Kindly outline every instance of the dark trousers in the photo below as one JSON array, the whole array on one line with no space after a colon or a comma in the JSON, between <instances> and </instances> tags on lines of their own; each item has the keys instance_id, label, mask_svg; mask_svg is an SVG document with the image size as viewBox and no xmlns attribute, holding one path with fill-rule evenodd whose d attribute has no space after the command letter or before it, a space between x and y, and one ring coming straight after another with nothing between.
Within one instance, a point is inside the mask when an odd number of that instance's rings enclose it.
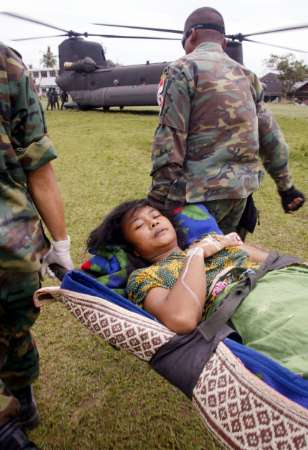
<instances>
[{"instance_id":1,"label":"dark trousers","mask_svg":"<svg viewBox=\"0 0 308 450\"><path fill-rule=\"evenodd\" d=\"M8 389L17 390L22 388L30 384L38 377L39 371L39 355L34 341L31 335L30 330L39 314L39 309L33 305L33 294L40 286L39 276L38 273L22 273L6 271L0 271L0 379ZM0 417L7 404L7 399L0 395Z\"/></svg>"},{"instance_id":2,"label":"dark trousers","mask_svg":"<svg viewBox=\"0 0 308 450\"><path fill-rule=\"evenodd\" d=\"M216 220L220 228L225 235L231 232L239 232L239 224L242 216L245 209L247 199L245 198L243 199L226 199L210 201L204 202L209 212Z\"/></svg>"}]
</instances>

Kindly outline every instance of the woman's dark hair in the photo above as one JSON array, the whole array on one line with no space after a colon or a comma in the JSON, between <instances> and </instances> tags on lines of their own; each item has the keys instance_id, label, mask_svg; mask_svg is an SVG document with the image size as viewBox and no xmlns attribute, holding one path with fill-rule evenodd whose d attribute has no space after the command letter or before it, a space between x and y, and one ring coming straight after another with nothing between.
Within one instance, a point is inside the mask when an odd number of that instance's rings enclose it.
<instances>
[{"instance_id":1,"label":"woman's dark hair","mask_svg":"<svg viewBox=\"0 0 308 450\"><path fill-rule=\"evenodd\" d=\"M128 211L134 212L138 209L150 205L146 199L141 199L139 200L134 200L125 202L119 205L110 212L103 220L101 224L90 233L87 242L87 250L91 253L95 254L101 248L108 246L118 245L128 251L132 250L131 246L127 242L124 237L122 231L122 222L125 215Z\"/></svg>"},{"instance_id":2,"label":"woman's dark hair","mask_svg":"<svg viewBox=\"0 0 308 450\"><path fill-rule=\"evenodd\" d=\"M126 213L136 211L136 210L145 206L150 206L149 202L145 199L140 199L138 200L133 200L122 203L112 210L103 220L100 225L91 232L87 240L87 250L92 254L97 254L99 250L109 246L120 246L127 252L129 263L128 273L129 273L138 268L145 267L149 264L140 257L138 257L134 254L132 246L125 240L122 230L122 222Z\"/></svg>"}]
</instances>

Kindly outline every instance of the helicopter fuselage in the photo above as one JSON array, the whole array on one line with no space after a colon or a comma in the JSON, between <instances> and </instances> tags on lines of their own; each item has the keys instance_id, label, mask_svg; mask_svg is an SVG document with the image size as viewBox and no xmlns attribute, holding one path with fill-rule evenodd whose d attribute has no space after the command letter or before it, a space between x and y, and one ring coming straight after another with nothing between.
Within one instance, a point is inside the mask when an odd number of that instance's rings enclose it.
<instances>
[{"instance_id":1,"label":"helicopter fuselage","mask_svg":"<svg viewBox=\"0 0 308 450\"><path fill-rule=\"evenodd\" d=\"M112 106L150 106L157 105L157 91L161 74L168 62L123 66L123 65L109 67L102 46L95 42L90 42L78 37L73 37L63 41L59 47L60 74L56 81L60 88L69 93L75 103L82 109L102 107L106 109ZM242 64L242 48L240 43L228 40L226 51L231 57ZM70 70L64 70L68 66Z\"/></svg>"},{"instance_id":2,"label":"helicopter fuselage","mask_svg":"<svg viewBox=\"0 0 308 450\"><path fill-rule=\"evenodd\" d=\"M61 89L67 91L75 102L82 107L91 107L93 108L111 106L128 106L157 105L157 91L161 73L168 62L160 63L124 66L120 66L99 68L90 73L83 73L72 71L63 71L57 79L57 83Z\"/></svg>"}]
</instances>

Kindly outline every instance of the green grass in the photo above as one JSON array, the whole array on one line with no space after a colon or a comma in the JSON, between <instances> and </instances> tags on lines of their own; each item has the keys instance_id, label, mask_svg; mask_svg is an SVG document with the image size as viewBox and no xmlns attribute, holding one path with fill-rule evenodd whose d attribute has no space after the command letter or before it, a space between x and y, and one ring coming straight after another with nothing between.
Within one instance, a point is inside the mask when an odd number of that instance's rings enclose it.
<instances>
[{"instance_id":1,"label":"green grass","mask_svg":"<svg viewBox=\"0 0 308 450\"><path fill-rule=\"evenodd\" d=\"M32 439L45 450L138 450L144 449L209 450L211 445L205 442L201 421L184 395L171 386L146 365L132 356L120 351L116 351L84 329L61 304L53 304L44 308L34 330L41 357L41 376L34 386L42 418L41 426L30 435ZM150 110L141 113L136 110L119 112L115 110L109 113L98 111L81 112L73 111L47 112L47 119L50 135L60 155L55 165L66 208L66 219L72 242L72 252L75 264L79 265L85 257L84 242L91 229L96 226L107 211L123 200L146 195L150 180L149 174L152 137L157 123L157 115ZM282 212L279 199L272 181L266 175L262 188L256 195L256 200L261 216L261 224L250 240L289 253L294 253L308 259L308 210L307 206L294 215L287 215ZM308 117L304 108L287 105L273 105L272 109L276 115L290 144L290 163L297 187L308 194Z\"/></svg>"}]
</instances>

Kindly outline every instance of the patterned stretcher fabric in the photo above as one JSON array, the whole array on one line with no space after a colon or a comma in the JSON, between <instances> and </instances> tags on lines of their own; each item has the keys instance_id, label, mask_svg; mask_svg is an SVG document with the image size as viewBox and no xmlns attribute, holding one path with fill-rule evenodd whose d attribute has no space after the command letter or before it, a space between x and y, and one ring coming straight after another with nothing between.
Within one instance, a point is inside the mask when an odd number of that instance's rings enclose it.
<instances>
[{"instance_id":1,"label":"patterned stretcher fabric","mask_svg":"<svg viewBox=\"0 0 308 450\"><path fill-rule=\"evenodd\" d=\"M285 386L295 385L294 401L279 393L248 370L236 355L243 351L241 344L225 339L217 348L204 367L193 391L192 400L195 407L202 417L207 433L207 444L210 437L214 449L291 449L308 449L308 383L283 367L279 373L279 364L270 367L274 381L282 386L282 392ZM114 293L109 290L99 288L98 294L94 296L96 281L81 272L74 271L66 276L62 288L53 287L40 289L36 292L34 300L39 306L43 300L57 300L64 304L79 321L91 331L112 345L127 350L148 363L156 353L176 335L153 318L147 313L120 296L116 300L116 304L112 301ZM64 287L73 285L83 284L77 292ZM263 364L268 358L260 356ZM302 405L295 402L304 398ZM287 383L282 380L285 374Z\"/></svg>"}]
</instances>

